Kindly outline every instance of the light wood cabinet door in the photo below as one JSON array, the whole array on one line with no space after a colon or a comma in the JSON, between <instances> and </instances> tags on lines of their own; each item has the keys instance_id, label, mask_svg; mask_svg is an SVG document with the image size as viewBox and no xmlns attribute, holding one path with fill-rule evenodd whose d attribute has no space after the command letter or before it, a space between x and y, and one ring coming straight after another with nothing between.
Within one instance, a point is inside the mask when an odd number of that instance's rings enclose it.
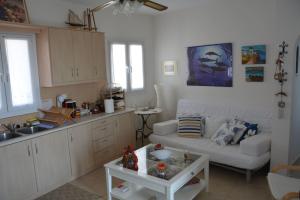
<instances>
[{"instance_id":1,"label":"light wood cabinet door","mask_svg":"<svg viewBox=\"0 0 300 200\"><path fill-rule=\"evenodd\" d=\"M37 181L38 185L38 190L41 192L47 192L60 186L64 184L70 180L71 176L69 153L67 133L67 130L64 130L53 133L32 140L33 147L34 157L36 168Z\"/></svg>"},{"instance_id":2,"label":"light wood cabinet door","mask_svg":"<svg viewBox=\"0 0 300 200\"><path fill-rule=\"evenodd\" d=\"M118 126L117 138L115 139L118 141L117 148L119 152L123 152L121 151L126 147L131 144L135 146L135 138L134 121L134 113L132 112L128 113L127 113L119 115Z\"/></svg>"},{"instance_id":3,"label":"light wood cabinet door","mask_svg":"<svg viewBox=\"0 0 300 200\"><path fill-rule=\"evenodd\" d=\"M55 28L49 28L49 42L50 54L52 73L52 80L54 84L60 84L65 83L74 82L75 78L74 58L72 49L73 49L72 31L70 30L61 29Z\"/></svg>"},{"instance_id":4,"label":"light wood cabinet door","mask_svg":"<svg viewBox=\"0 0 300 200\"><path fill-rule=\"evenodd\" d=\"M84 125L77 126L69 129L68 130L69 142L70 152L71 166L72 178L76 178L81 176L89 172L95 168L95 164L93 148L93 139L92 135L91 126L88 124Z\"/></svg>"},{"instance_id":5,"label":"light wood cabinet door","mask_svg":"<svg viewBox=\"0 0 300 200\"><path fill-rule=\"evenodd\" d=\"M0 149L0 156L1 160L0 165L0 199L11 200L29 199L34 196L37 191L37 188L35 176L35 171L32 150L31 141L24 141L19 143L14 144L1 148Z\"/></svg>"},{"instance_id":6,"label":"light wood cabinet door","mask_svg":"<svg viewBox=\"0 0 300 200\"><path fill-rule=\"evenodd\" d=\"M91 33L92 35L92 59L94 74L94 79L97 80L101 80L99 79L105 80L106 78L106 71L105 52L105 46L104 33Z\"/></svg>"},{"instance_id":7,"label":"light wood cabinet door","mask_svg":"<svg viewBox=\"0 0 300 200\"><path fill-rule=\"evenodd\" d=\"M93 78L95 71L93 70L92 55L92 47L91 49L92 41L92 36L90 32L78 31L74 31L72 32L73 44L73 50L74 60L76 72L76 77L77 81L82 82L80 81L85 82L89 80L93 80Z\"/></svg>"}]
</instances>

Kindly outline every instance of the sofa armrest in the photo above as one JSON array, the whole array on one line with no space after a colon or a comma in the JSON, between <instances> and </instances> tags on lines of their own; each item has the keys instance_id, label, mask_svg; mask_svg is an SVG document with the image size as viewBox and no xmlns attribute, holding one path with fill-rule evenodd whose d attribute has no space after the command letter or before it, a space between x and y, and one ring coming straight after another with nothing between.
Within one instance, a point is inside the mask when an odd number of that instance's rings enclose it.
<instances>
[{"instance_id":1,"label":"sofa armrest","mask_svg":"<svg viewBox=\"0 0 300 200\"><path fill-rule=\"evenodd\" d=\"M166 135L177 132L178 121L176 120L170 120L168 121L157 123L156 122L153 126L153 134L160 135Z\"/></svg>"},{"instance_id":2,"label":"sofa armrest","mask_svg":"<svg viewBox=\"0 0 300 200\"><path fill-rule=\"evenodd\" d=\"M271 141L270 134L259 134L248 138L241 141L240 145L240 149L242 153L247 155L254 156L259 156L269 151L270 151Z\"/></svg>"}]
</instances>

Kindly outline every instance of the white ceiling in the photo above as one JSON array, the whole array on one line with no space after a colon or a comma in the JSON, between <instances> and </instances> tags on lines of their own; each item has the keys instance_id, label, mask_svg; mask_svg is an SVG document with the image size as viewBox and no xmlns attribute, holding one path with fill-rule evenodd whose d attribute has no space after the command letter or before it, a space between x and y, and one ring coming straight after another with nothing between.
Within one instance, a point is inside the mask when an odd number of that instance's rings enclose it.
<instances>
[{"instance_id":1,"label":"white ceiling","mask_svg":"<svg viewBox=\"0 0 300 200\"><path fill-rule=\"evenodd\" d=\"M196 6L201 4L202 1L202 4L204 0L151 0L158 3L168 6L168 10L164 11L165 12L169 12L179 10ZM110 1L111 0L62 0L65 1L72 2L87 5L95 5L103 3ZM144 6L139 10L139 13L155 15L159 13L161 12L159 12Z\"/></svg>"}]
</instances>

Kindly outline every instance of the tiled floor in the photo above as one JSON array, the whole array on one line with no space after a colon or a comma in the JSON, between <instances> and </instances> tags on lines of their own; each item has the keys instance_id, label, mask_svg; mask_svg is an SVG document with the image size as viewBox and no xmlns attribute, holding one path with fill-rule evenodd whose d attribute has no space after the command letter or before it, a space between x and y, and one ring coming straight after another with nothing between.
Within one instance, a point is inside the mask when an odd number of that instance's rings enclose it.
<instances>
[{"instance_id":1,"label":"tiled floor","mask_svg":"<svg viewBox=\"0 0 300 200\"><path fill-rule=\"evenodd\" d=\"M246 183L245 177L246 176L220 167L211 166L210 171L210 193L203 192L199 194L196 200L273 200L268 187L265 173L261 172L255 175L250 183ZM106 196L105 170L101 168L72 182L74 184L96 193L104 197ZM114 180L115 184L119 181Z\"/></svg>"}]
</instances>

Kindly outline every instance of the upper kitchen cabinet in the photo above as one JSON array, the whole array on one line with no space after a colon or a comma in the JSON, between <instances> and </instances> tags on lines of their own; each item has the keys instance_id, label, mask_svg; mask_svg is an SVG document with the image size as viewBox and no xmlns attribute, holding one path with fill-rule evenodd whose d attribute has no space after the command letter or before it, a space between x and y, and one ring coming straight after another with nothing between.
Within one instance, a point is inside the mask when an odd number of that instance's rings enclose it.
<instances>
[{"instance_id":1,"label":"upper kitchen cabinet","mask_svg":"<svg viewBox=\"0 0 300 200\"><path fill-rule=\"evenodd\" d=\"M99 32L91 32L58 28L45 28L37 37L38 58L40 81L40 85L43 87L49 87L74 84L92 82L97 81L102 79L106 79L105 64L105 51L104 34Z\"/></svg>"},{"instance_id":2,"label":"upper kitchen cabinet","mask_svg":"<svg viewBox=\"0 0 300 200\"><path fill-rule=\"evenodd\" d=\"M105 54L105 50L104 33L98 32L99 33L94 33L90 34L92 35L91 42L92 40L92 57L93 57L92 61L93 61L92 65L95 73L93 74L95 79L100 79L104 80L106 79Z\"/></svg>"}]
</instances>

